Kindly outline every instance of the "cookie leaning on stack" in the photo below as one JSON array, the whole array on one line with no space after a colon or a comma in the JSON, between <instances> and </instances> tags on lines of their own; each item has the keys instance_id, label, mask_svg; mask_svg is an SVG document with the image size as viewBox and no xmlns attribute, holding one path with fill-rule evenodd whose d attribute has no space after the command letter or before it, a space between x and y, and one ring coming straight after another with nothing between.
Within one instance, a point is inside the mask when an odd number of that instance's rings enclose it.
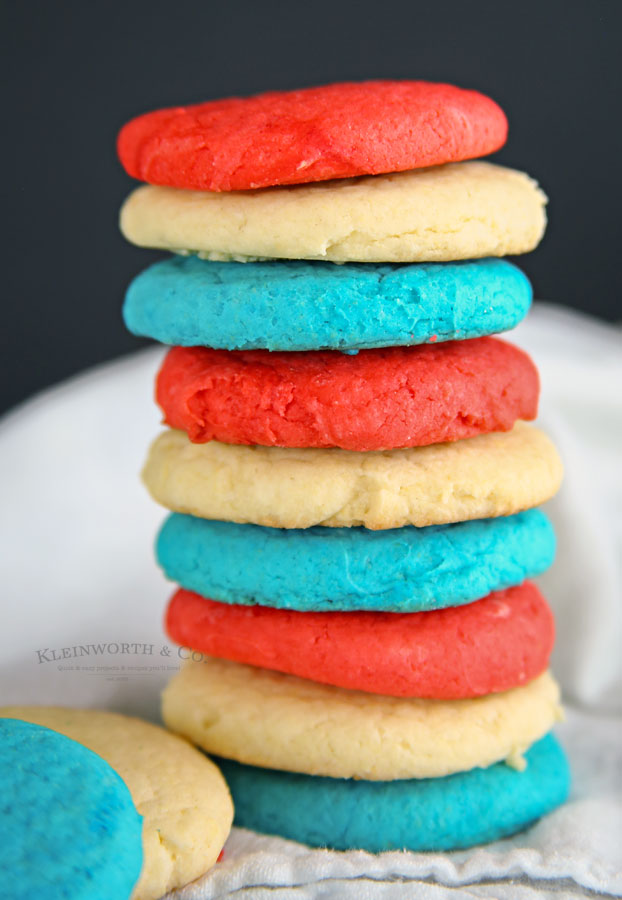
<instances>
[{"instance_id":1,"label":"cookie leaning on stack","mask_svg":"<svg viewBox=\"0 0 622 900\"><path fill-rule=\"evenodd\" d=\"M0 878L14 900L30 900L33 896L44 900L88 898L96 896L94 889L111 900L128 900L140 875L143 862L142 821L126 785L106 761L87 748L52 730L14 718L4 718L0 709L0 835Z\"/></svg>"},{"instance_id":2,"label":"cookie leaning on stack","mask_svg":"<svg viewBox=\"0 0 622 900\"><path fill-rule=\"evenodd\" d=\"M545 229L544 195L526 175L473 159L494 151L506 141L507 121L495 103L475 92L421 82L366 82L210 103L147 114L126 125L119 137L119 154L129 173L150 183L131 194L121 213L122 232L135 243L192 255L156 264L137 278L128 291L124 312L129 329L173 345L158 377L157 398L171 429L155 441L143 474L153 497L175 512L158 539L158 557L166 573L181 585L166 614L168 633L194 657L165 691L163 713L167 725L220 757L234 796L237 823L310 843L341 848L453 849L511 834L563 801L568 787L567 765L550 731L559 714L557 687L546 669L553 641L552 615L530 581L551 563L555 540L548 522L535 508L554 494L562 477L559 457L547 437L522 421L536 416L539 378L532 362L515 347L487 336L514 327L529 309L531 289L518 268L496 257L533 250Z\"/></svg>"}]
</instances>

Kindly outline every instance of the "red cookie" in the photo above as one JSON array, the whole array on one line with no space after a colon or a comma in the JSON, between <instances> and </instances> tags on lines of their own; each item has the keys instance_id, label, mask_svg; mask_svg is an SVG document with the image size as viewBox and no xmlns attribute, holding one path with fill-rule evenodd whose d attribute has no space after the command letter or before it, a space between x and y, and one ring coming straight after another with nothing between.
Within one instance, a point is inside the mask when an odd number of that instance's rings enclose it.
<instances>
[{"instance_id":1,"label":"red cookie","mask_svg":"<svg viewBox=\"0 0 622 900\"><path fill-rule=\"evenodd\" d=\"M149 183L198 190L227 191L320 181L328 179L393 172L480 157L496 151L506 142L507 118L496 103L480 93L448 85L416 81L373 81L358 83L342 83L288 92L272 92L245 98L233 98L151 112L135 118L123 127L118 137L118 154L129 175Z\"/></svg>"},{"instance_id":2,"label":"red cookie","mask_svg":"<svg viewBox=\"0 0 622 900\"><path fill-rule=\"evenodd\" d=\"M301 612L256 606L239 606L216 602L180 588L172 598L167 612L166 627L170 638L177 643L201 653L274 670L349 689L392 696L449 699L473 697L506 690L527 683L546 669L554 640L553 614L535 584L527 581L520 586L492 593L483 599L463 606L417 613L343 612Z\"/></svg>"},{"instance_id":3,"label":"red cookie","mask_svg":"<svg viewBox=\"0 0 622 900\"><path fill-rule=\"evenodd\" d=\"M198 347L170 349L156 380L156 397L168 425L186 431L191 441L199 443L216 439L223 443L291 447L336 447L358 451L381 450L453 441L488 432L509 430L517 419L535 419L540 382L533 362L523 351L499 339L487 337L439 344L362 350L354 356L335 351L273 352L264 350L230 351Z\"/></svg>"}]
</instances>

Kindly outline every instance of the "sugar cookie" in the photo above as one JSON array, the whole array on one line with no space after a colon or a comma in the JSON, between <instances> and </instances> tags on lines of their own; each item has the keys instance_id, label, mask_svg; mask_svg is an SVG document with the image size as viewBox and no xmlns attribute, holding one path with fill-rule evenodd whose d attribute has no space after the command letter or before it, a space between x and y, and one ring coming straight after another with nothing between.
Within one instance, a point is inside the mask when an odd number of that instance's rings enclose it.
<instances>
[{"instance_id":1,"label":"sugar cookie","mask_svg":"<svg viewBox=\"0 0 622 900\"><path fill-rule=\"evenodd\" d=\"M520 772L502 763L441 778L379 782L319 777L242 765L225 759L219 760L232 791L236 808L235 823L240 826L302 842L314 846L340 850L361 849L373 852L392 850L431 851L449 851L503 838L524 828L565 801L568 795L570 776L565 754L552 734L533 744L526 755L527 768Z\"/></svg>"},{"instance_id":2,"label":"sugar cookie","mask_svg":"<svg viewBox=\"0 0 622 900\"><path fill-rule=\"evenodd\" d=\"M164 523L156 544L157 559L168 578L188 589L222 602L306 611L373 610L392 612L414 612L464 604L543 573L554 562L555 536L551 523L539 509L533 509L513 515L419 528L408 526L396 529L334 528L284 529L203 519L174 513Z\"/></svg>"},{"instance_id":3,"label":"sugar cookie","mask_svg":"<svg viewBox=\"0 0 622 900\"><path fill-rule=\"evenodd\" d=\"M396 698L333 687L289 675L205 656L201 661L187 663L163 692L163 717L168 727L195 742L208 752L254 766L340 778L383 780L439 777L508 759L520 766L520 756L532 743L546 734L560 716L559 689L548 672L523 687L474 699L448 700Z\"/></svg>"},{"instance_id":4,"label":"sugar cookie","mask_svg":"<svg viewBox=\"0 0 622 900\"><path fill-rule=\"evenodd\" d=\"M151 112L137 117L123 127L118 140L118 153L128 174L150 183L202 190L227 191L397 171L483 156L501 148L507 136L507 120L499 106L483 94L449 85L419 81L384 81L333 84L292 91L272 92L244 98L230 98Z\"/></svg>"},{"instance_id":5,"label":"sugar cookie","mask_svg":"<svg viewBox=\"0 0 622 900\"><path fill-rule=\"evenodd\" d=\"M547 224L544 209L546 198L535 182L521 172L485 162L468 162L398 173L258 191L226 193L202 192L146 185L136 189L123 204L120 228L129 241L140 246L199 253L209 259L238 260L265 258L315 259L336 262L369 262L392 263L437 262L525 253L536 248Z\"/></svg>"},{"instance_id":6,"label":"sugar cookie","mask_svg":"<svg viewBox=\"0 0 622 900\"><path fill-rule=\"evenodd\" d=\"M523 585L490 594L481 600L463 606L416 613L340 612L300 612L255 606L251 607L220 603L182 589L176 592L169 605L165 621L168 635L178 644L206 654L349 689L390 696L447 699L474 697L519 687L542 673L547 667L554 640L553 614L535 585L526 581Z\"/></svg>"},{"instance_id":7,"label":"sugar cookie","mask_svg":"<svg viewBox=\"0 0 622 900\"><path fill-rule=\"evenodd\" d=\"M236 265L202 260L194 256L174 256L150 266L136 277L127 291L123 311L126 326L132 333L172 345L215 347L225 349L261 349L291 351L326 349L348 350L468 339L510 330L526 316L533 295L528 279L517 267L502 259L469 260L460 262L404 265L344 264L281 260Z\"/></svg>"},{"instance_id":8,"label":"sugar cookie","mask_svg":"<svg viewBox=\"0 0 622 900\"><path fill-rule=\"evenodd\" d=\"M15 719L1 718L0 723L0 817L2 823L2 841L0 845L0 878L12 900L58 900L98 900L104 896L110 900L127 900L140 875L143 860L142 843L142 821L134 806L128 788L116 772L99 756L80 744L52 730Z\"/></svg>"},{"instance_id":9,"label":"sugar cookie","mask_svg":"<svg viewBox=\"0 0 622 900\"><path fill-rule=\"evenodd\" d=\"M165 424L185 431L193 442L216 440L222 443L288 447L340 448L361 451L414 447L458 440L493 431L508 431L518 419L531 420L536 417L539 392L538 371L528 355L513 345L492 337L430 345L363 350L353 356L334 351L301 352L229 351L198 347L173 347L166 356L156 379L156 400L163 411Z\"/></svg>"},{"instance_id":10,"label":"sugar cookie","mask_svg":"<svg viewBox=\"0 0 622 900\"><path fill-rule=\"evenodd\" d=\"M333 449L246 447L213 442L193 445L183 432L171 430L162 433L152 445L142 476L154 499L174 511L209 518L287 528L306 528L313 525L379 528L397 528L407 524L423 526L512 514L545 502L557 491L563 474L560 459L552 443L540 430L519 421L510 432L486 434L456 442L409 449L366 453Z\"/></svg>"}]
</instances>

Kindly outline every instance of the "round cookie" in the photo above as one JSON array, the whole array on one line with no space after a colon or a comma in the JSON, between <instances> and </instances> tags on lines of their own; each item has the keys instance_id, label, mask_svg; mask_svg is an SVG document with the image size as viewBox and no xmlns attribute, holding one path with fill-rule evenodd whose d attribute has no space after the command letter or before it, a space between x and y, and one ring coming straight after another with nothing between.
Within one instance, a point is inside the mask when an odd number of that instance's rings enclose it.
<instances>
[{"instance_id":1,"label":"round cookie","mask_svg":"<svg viewBox=\"0 0 622 900\"><path fill-rule=\"evenodd\" d=\"M348 350L468 339L510 330L525 317L533 295L527 276L506 260L492 259L409 265L335 264L297 260L238 264L205 261L193 256L175 256L152 265L137 276L128 288L123 309L125 324L132 333L172 345L214 347L231 350L256 349L303 351L322 349Z\"/></svg>"},{"instance_id":2,"label":"round cookie","mask_svg":"<svg viewBox=\"0 0 622 900\"><path fill-rule=\"evenodd\" d=\"M108 712L50 707L0 707L0 717L17 718L53 729L97 753L120 775L128 787L137 810L143 817L143 870L131 900L156 900L164 894L197 878L215 863L229 832L233 815L232 803L225 781L214 764L186 742L158 727L144 721Z\"/></svg>"},{"instance_id":3,"label":"round cookie","mask_svg":"<svg viewBox=\"0 0 622 900\"><path fill-rule=\"evenodd\" d=\"M460 605L486 596L493 591L508 588L545 572L552 564L555 552L555 536L552 525L540 510L534 509L513 515L423 528L407 527L375 531L363 528L334 528L284 529L203 519L174 513L165 522L157 539L156 556L167 577L189 590L221 602L307 611L374 610L389 612L414 612Z\"/></svg>"},{"instance_id":4,"label":"round cookie","mask_svg":"<svg viewBox=\"0 0 622 900\"><path fill-rule=\"evenodd\" d=\"M246 447L219 443L193 444L182 431L169 430L161 434L152 445L143 473L144 481L153 498L171 510L207 518L285 528L305 528L315 525L338 526L364 526L371 529L398 528L408 524L423 526L507 515L541 504L555 494L562 479L562 464L552 443L540 430L519 421L510 432L480 435L457 442L381 452L360 453L336 449Z\"/></svg>"},{"instance_id":5,"label":"round cookie","mask_svg":"<svg viewBox=\"0 0 622 900\"><path fill-rule=\"evenodd\" d=\"M204 656L201 661L187 663L168 685L163 694L162 715L168 727L193 741L206 751L250 765L338 778L357 778L374 781L438 777L507 759L520 768L524 750L549 731L560 715L559 689L548 672L528 684L503 693L470 699L438 700L390 697L335 687L264 669Z\"/></svg>"},{"instance_id":6,"label":"round cookie","mask_svg":"<svg viewBox=\"0 0 622 900\"><path fill-rule=\"evenodd\" d=\"M124 126L118 137L118 154L129 175L149 183L197 190L228 191L398 171L478 157L494 152L506 142L507 118L495 102L480 93L448 85L418 81L369 81L360 83L340 83L286 92L272 92L244 98L232 98L156 111L139 116Z\"/></svg>"},{"instance_id":7,"label":"round cookie","mask_svg":"<svg viewBox=\"0 0 622 900\"><path fill-rule=\"evenodd\" d=\"M506 837L526 827L565 801L569 793L570 774L565 754L553 735L549 734L531 747L526 755L527 769L519 772L502 763L441 778L377 782L319 777L247 766L224 759L219 761L234 797L236 825L311 845L341 850L360 849L375 853L390 850L447 851L465 848Z\"/></svg>"},{"instance_id":8,"label":"round cookie","mask_svg":"<svg viewBox=\"0 0 622 900\"><path fill-rule=\"evenodd\" d=\"M203 653L344 688L396 697L460 699L505 691L531 681L547 668L554 641L554 615L534 584L526 581L523 585L490 594L481 600L458 607L416 613L340 612L300 612L255 606L251 607L219 603L182 589L171 598L166 617L166 628L170 639L196 652L184 654L199 659Z\"/></svg>"},{"instance_id":9,"label":"round cookie","mask_svg":"<svg viewBox=\"0 0 622 900\"><path fill-rule=\"evenodd\" d=\"M368 262L393 263L438 262L525 253L536 247L546 227L545 195L526 174L486 162L468 162L398 173L258 191L219 194L151 186L138 187L127 199L121 211L120 224L124 236L135 245L196 253L214 260L242 260L262 258L316 259L337 262Z\"/></svg>"},{"instance_id":10,"label":"round cookie","mask_svg":"<svg viewBox=\"0 0 622 900\"><path fill-rule=\"evenodd\" d=\"M300 352L230 351L198 347L173 347L168 353L156 378L156 399L169 426L186 431L192 442L202 443L213 440L234 444L292 447L340 448L357 451L381 450L454 441L493 431L509 431L517 419L530 420L536 418L539 392L538 371L528 355L516 347L493 337L431 345L364 350L352 356L335 351Z\"/></svg>"},{"instance_id":11,"label":"round cookie","mask_svg":"<svg viewBox=\"0 0 622 900\"><path fill-rule=\"evenodd\" d=\"M80 744L46 728L14 719L0 719L0 816L2 839L0 843L0 879L13 900L90 900L106 897L110 900L127 900L140 875L142 863L142 823L125 783L103 759Z\"/></svg>"}]
</instances>

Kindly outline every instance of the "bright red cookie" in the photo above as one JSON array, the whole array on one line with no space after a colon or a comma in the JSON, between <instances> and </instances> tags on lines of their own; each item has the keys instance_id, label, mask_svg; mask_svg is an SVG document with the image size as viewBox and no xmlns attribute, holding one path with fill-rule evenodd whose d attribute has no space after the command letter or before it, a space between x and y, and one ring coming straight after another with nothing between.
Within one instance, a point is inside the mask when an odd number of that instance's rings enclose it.
<instances>
[{"instance_id":1,"label":"bright red cookie","mask_svg":"<svg viewBox=\"0 0 622 900\"><path fill-rule=\"evenodd\" d=\"M527 683L546 669L554 640L554 615L534 583L526 582L519 586L493 593L483 599L463 606L416 613L346 612L302 612L255 606L241 606L219 603L180 588L172 598L166 615L166 628L171 639L177 643L201 653L274 670L349 689L392 696L449 699L473 697L506 690Z\"/></svg>"},{"instance_id":2,"label":"bright red cookie","mask_svg":"<svg viewBox=\"0 0 622 900\"><path fill-rule=\"evenodd\" d=\"M118 136L118 156L129 175L152 184L211 191L241 190L399 171L480 157L494 152L504 144L507 136L507 119L498 105L483 94L449 85L415 81L370 81L359 83L342 83L287 92L272 92L245 98L233 98L156 111L139 116L125 125Z\"/></svg>"},{"instance_id":3,"label":"bright red cookie","mask_svg":"<svg viewBox=\"0 0 622 900\"><path fill-rule=\"evenodd\" d=\"M453 441L488 432L509 430L517 419L535 419L539 389L538 372L526 353L499 339L486 337L440 344L363 350L353 356L334 351L287 352L241 351L175 347L170 350L157 377L156 397L168 425L186 431L191 441L199 443L214 440L234 444L292 447L340 448L358 451L382 450Z\"/></svg>"}]
</instances>

